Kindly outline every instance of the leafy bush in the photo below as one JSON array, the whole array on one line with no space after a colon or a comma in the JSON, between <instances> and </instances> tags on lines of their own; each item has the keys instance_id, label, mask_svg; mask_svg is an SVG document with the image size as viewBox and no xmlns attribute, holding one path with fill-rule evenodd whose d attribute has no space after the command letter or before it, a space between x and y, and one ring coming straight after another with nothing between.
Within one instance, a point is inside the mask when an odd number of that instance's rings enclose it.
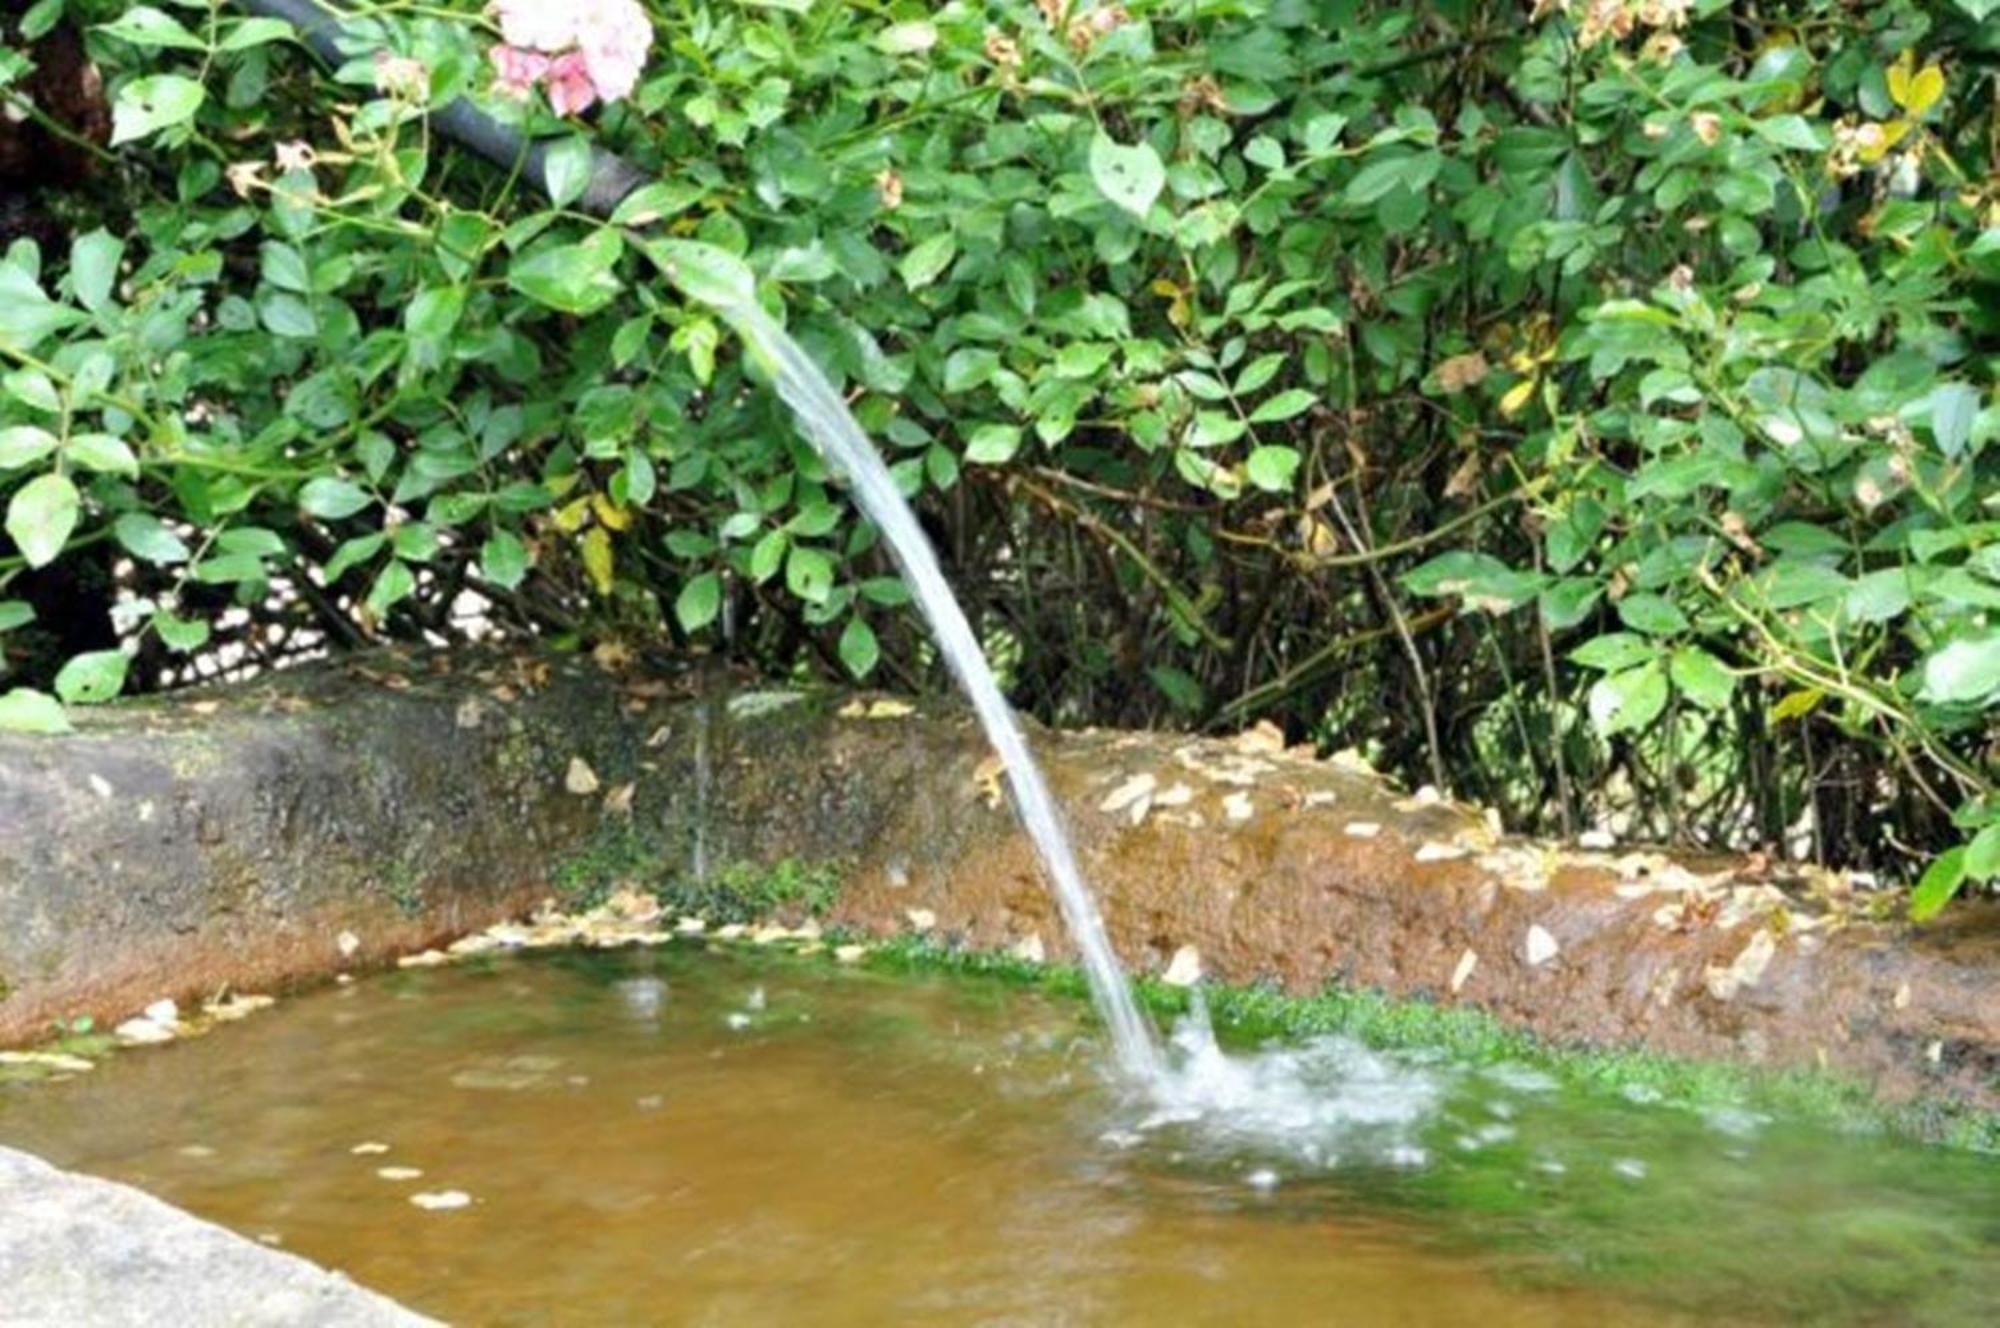
<instances>
[{"instance_id":1,"label":"leafy bush","mask_svg":"<svg viewBox=\"0 0 2000 1328\"><path fill-rule=\"evenodd\" d=\"M1499 805L1518 823L1802 849L1825 861L1929 872L1921 908L2000 870L1993 722L2000 693L2000 510L1995 510L1995 285L2000 278L1994 4L1557 0L1390 5L1348 0L843 5L824 0L699 0L650 7L657 39L640 87L584 124L496 94L476 6L370 4L331 80L274 24L226 3L40 0L21 27L78 22L108 86L116 129L96 186L67 204L68 246L15 242L0 265L0 490L8 504L0 584L68 569L118 629L91 650L44 642L53 594L0 599L0 630L23 687L0 701L0 724L59 725L60 708L262 651L457 635L467 590L483 624L578 643L706 642L773 672L838 668L918 686L934 666L885 556L711 316L674 298L644 259L646 227L738 252L895 461L1027 706L1058 720L1235 724L1257 715ZM553 141L551 202L429 133L422 112L463 95ZM596 142L652 178L606 225L577 211ZM21 39L0 56L0 89L25 77L36 47Z\"/></svg>"}]
</instances>

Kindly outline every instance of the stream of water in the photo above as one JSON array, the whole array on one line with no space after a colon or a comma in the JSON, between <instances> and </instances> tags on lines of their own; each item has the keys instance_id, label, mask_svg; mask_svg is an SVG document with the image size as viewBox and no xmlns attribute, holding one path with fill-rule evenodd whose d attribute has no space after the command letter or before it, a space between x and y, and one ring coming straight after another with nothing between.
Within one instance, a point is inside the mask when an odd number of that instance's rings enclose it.
<instances>
[{"instance_id":1,"label":"stream of water","mask_svg":"<svg viewBox=\"0 0 2000 1328\"><path fill-rule=\"evenodd\" d=\"M898 489L891 473L832 385L801 347L753 302L738 302L719 309L771 372L774 385L792 411L803 433L847 480L855 502L880 530L935 638L941 654L970 701L1004 769L1020 819L1037 848L1066 925L1079 952L1095 1003L1106 1025L1118 1065L1135 1079L1156 1079L1162 1068L1158 1049L1108 939L1096 902L1077 864L1051 794L1014 715L916 517Z\"/></svg>"}]
</instances>

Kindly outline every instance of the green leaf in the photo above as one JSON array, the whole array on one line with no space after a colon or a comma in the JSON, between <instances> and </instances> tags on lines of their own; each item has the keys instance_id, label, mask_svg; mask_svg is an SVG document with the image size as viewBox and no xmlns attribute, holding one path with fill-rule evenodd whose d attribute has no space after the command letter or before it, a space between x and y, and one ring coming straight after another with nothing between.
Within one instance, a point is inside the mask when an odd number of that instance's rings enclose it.
<instances>
[{"instance_id":1,"label":"green leaf","mask_svg":"<svg viewBox=\"0 0 2000 1328\"><path fill-rule=\"evenodd\" d=\"M420 291L410 302L404 313L404 328L411 338L424 341L442 342L450 335L460 319L465 301L464 291L456 287L432 287Z\"/></svg>"},{"instance_id":2,"label":"green leaf","mask_svg":"<svg viewBox=\"0 0 2000 1328\"><path fill-rule=\"evenodd\" d=\"M43 567L59 556L78 520L80 508L80 496L73 482L65 475L50 473L38 477L17 490L11 499L5 521L5 529L30 567Z\"/></svg>"},{"instance_id":3,"label":"green leaf","mask_svg":"<svg viewBox=\"0 0 2000 1328\"><path fill-rule=\"evenodd\" d=\"M1627 632L1613 632L1600 635L1573 650L1569 657L1575 663L1601 671L1612 672L1631 669L1656 658L1660 647L1644 638Z\"/></svg>"},{"instance_id":4,"label":"green leaf","mask_svg":"<svg viewBox=\"0 0 2000 1328\"><path fill-rule=\"evenodd\" d=\"M550 203L557 208L566 207L583 193L593 174L594 164L591 146L586 137L573 136L549 147L545 158L544 179Z\"/></svg>"},{"instance_id":5,"label":"green leaf","mask_svg":"<svg viewBox=\"0 0 2000 1328\"><path fill-rule=\"evenodd\" d=\"M129 8L115 20L97 25L97 29L140 47L207 51L207 43L188 31L180 22L155 7L142 5Z\"/></svg>"},{"instance_id":6,"label":"green leaf","mask_svg":"<svg viewBox=\"0 0 2000 1328\"><path fill-rule=\"evenodd\" d=\"M1588 708L1593 724L1603 736L1610 737L1620 732L1640 730L1651 724L1664 709L1669 693L1666 671L1656 662L1610 675L1593 685L1588 697Z\"/></svg>"},{"instance_id":7,"label":"green leaf","mask_svg":"<svg viewBox=\"0 0 2000 1328\"><path fill-rule=\"evenodd\" d=\"M1661 595L1641 592L1628 595L1616 605L1621 621L1628 627L1648 635L1672 635L1687 631L1689 621L1678 607Z\"/></svg>"},{"instance_id":8,"label":"green leaf","mask_svg":"<svg viewBox=\"0 0 2000 1328\"><path fill-rule=\"evenodd\" d=\"M1411 593L1434 597L1453 595L1461 597L1469 607L1492 613L1504 613L1537 597L1546 579L1538 574L1515 571L1493 556L1461 550L1438 555L1398 578Z\"/></svg>"},{"instance_id":9,"label":"green leaf","mask_svg":"<svg viewBox=\"0 0 2000 1328\"><path fill-rule=\"evenodd\" d=\"M1912 602L1912 577L1910 571L1899 567L1879 570L1857 578L1845 597L1844 610L1849 620L1858 624L1872 624L1890 621L1904 613Z\"/></svg>"},{"instance_id":10,"label":"green leaf","mask_svg":"<svg viewBox=\"0 0 2000 1328\"><path fill-rule=\"evenodd\" d=\"M1980 637L1956 640L1931 653L1923 662L1923 699L1938 704L1984 703L2000 694L2000 631Z\"/></svg>"},{"instance_id":11,"label":"green leaf","mask_svg":"<svg viewBox=\"0 0 2000 1328\"><path fill-rule=\"evenodd\" d=\"M1966 878L1977 883L1985 883L2000 875L2000 824L1988 825L1966 845L1965 872Z\"/></svg>"},{"instance_id":12,"label":"green leaf","mask_svg":"<svg viewBox=\"0 0 2000 1328\"><path fill-rule=\"evenodd\" d=\"M866 679L877 665L880 656L879 645L875 633L865 620L858 615L850 617L838 643L839 656L855 679Z\"/></svg>"},{"instance_id":13,"label":"green leaf","mask_svg":"<svg viewBox=\"0 0 2000 1328\"><path fill-rule=\"evenodd\" d=\"M601 230L584 242L546 247L512 261L507 278L509 286L541 304L570 315L585 316L605 307L623 288L613 269L621 248L616 231Z\"/></svg>"},{"instance_id":14,"label":"green leaf","mask_svg":"<svg viewBox=\"0 0 2000 1328\"><path fill-rule=\"evenodd\" d=\"M975 426L968 437L965 452L966 461L976 464L999 465L1010 461L1018 450L1022 437L1022 429L1010 425L989 423Z\"/></svg>"},{"instance_id":15,"label":"green leaf","mask_svg":"<svg viewBox=\"0 0 2000 1328\"><path fill-rule=\"evenodd\" d=\"M407 564L393 558L381 569L366 598L366 607L379 619L395 605L416 591L416 577Z\"/></svg>"},{"instance_id":16,"label":"green leaf","mask_svg":"<svg viewBox=\"0 0 2000 1328\"><path fill-rule=\"evenodd\" d=\"M281 19L266 17L250 17L238 21L229 28L220 44L220 51L237 52L273 42L292 38L294 30L290 22Z\"/></svg>"},{"instance_id":17,"label":"green leaf","mask_svg":"<svg viewBox=\"0 0 2000 1328\"><path fill-rule=\"evenodd\" d=\"M1158 198L1166 182L1166 172L1159 156L1150 143L1143 142L1132 146L1121 145L1100 130L1094 135L1089 154L1090 173L1101 193L1114 204L1135 216L1144 217Z\"/></svg>"},{"instance_id":18,"label":"green leaf","mask_svg":"<svg viewBox=\"0 0 2000 1328\"><path fill-rule=\"evenodd\" d=\"M113 107L113 129L111 141L113 146L138 140L191 119L204 101L205 91L200 83L181 75L159 74L132 80L120 89Z\"/></svg>"},{"instance_id":19,"label":"green leaf","mask_svg":"<svg viewBox=\"0 0 2000 1328\"><path fill-rule=\"evenodd\" d=\"M1691 645L1676 649L1669 662L1669 674L1674 685L1696 705L1712 711L1726 709L1734 690L1736 678L1724 665L1705 650Z\"/></svg>"},{"instance_id":20,"label":"green leaf","mask_svg":"<svg viewBox=\"0 0 2000 1328\"><path fill-rule=\"evenodd\" d=\"M47 335L85 320L85 315L49 299L32 275L10 262L0 261L0 347L31 351Z\"/></svg>"},{"instance_id":21,"label":"green leaf","mask_svg":"<svg viewBox=\"0 0 2000 1328\"><path fill-rule=\"evenodd\" d=\"M114 536L126 550L141 561L162 566L185 562L191 554L188 547L180 537L156 517L146 513L124 513L113 524Z\"/></svg>"},{"instance_id":22,"label":"green leaf","mask_svg":"<svg viewBox=\"0 0 2000 1328\"><path fill-rule=\"evenodd\" d=\"M121 651L113 649L83 653L70 658L59 671L53 683L59 698L67 705L97 704L112 699L122 690L129 663L127 656Z\"/></svg>"},{"instance_id":23,"label":"green leaf","mask_svg":"<svg viewBox=\"0 0 2000 1328\"><path fill-rule=\"evenodd\" d=\"M721 601L721 581L718 572L709 571L696 576L685 585L676 599L675 608L676 617L683 629L690 633L698 632L718 617Z\"/></svg>"},{"instance_id":24,"label":"green leaf","mask_svg":"<svg viewBox=\"0 0 2000 1328\"><path fill-rule=\"evenodd\" d=\"M1933 860L1912 892L1909 909L1911 920L1921 922L1936 916L1958 892L1966 877L1965 861L1968 852L1964 845L1946 851Z\"/></svg>"},{"instance_id":25,"label":"green leaf","mask_svg":"<svg viewBox=\"0 0 2000 1328\"><path fill-rule=\"evenodd\" d=\"M0 633L13 630L35 620L35 612L33 606L26 601L16 600L0 600Z\"/></svg>"},{"instance_id":26,"label":"green leaf","mask_svg":"<svg viewBox=\"0 0 2000 1328\"><path fill-rule=\"evenodd\" d=\"M0 470L18 469L40 461L54 452L57 446L57 438L47 430L34 426L19 425L0 429Z\"/></svg>"},{"instance_id":27,"label":"green leaf","mask_svg":"<svg viewBox=\"0 0 2000 1328\"><path fill-rule=\"evenodd\" d=\"M499 530L492 533L483 544L480 559L481 571L483 578L504 589L512 590L518 586L524 578L528 569L528 557L526 547L513 533L505 530Z\"/></svg>"},{"instance_id":28,"label":"green leaf","mask_svg":"<svg viewBox=\"0 0 2000 1328\"><path fill-rule=\"evenodd\" d=\"M41 692L25 688L15 688L0 696L0 731L46 734L64 734L73 730L61 705L53 698Z\"/></svg>"},{"instance_id":29,"label":"green leaf","mask_svg":"<svg viewBox=\"0 0 2000 1328\"><path fill-rule=\"evenodd\" d=\"M1777 146L1807 152L1820 152L1826 149L1830 141L1829 133L1797 114L1782 114L1754 121L1756 131L1760 137Z\"/></svg>"},{"instance_id":30,"label":"green leaf","mask_svg":"<svg viewBox=\"0 0 2000 1328\"><path fill-rule=\"evenodd\" d=\"M350 517L370 506L374 500L367 491L352 481L332 476L318 476L309 481L301 488L298 498L299 507L308 515L325 520L337 520Z\"/></svg>"},{"instance_id":31,"label":"green leaf","mask_svg":"<svg viewBox=\"0 0 2000 1328\"><path fill-rule=\"evenodd\" d=\"M644 247L645 251L683 294L701 304L720 310L751 305L755 300L755 278L749 267L740 258L716 246L689 240L651 240Z\"/></svg>"},{"instance_id":32,"label":"green leaf","mask_svg":"<svg viewBox=\"0 0 2000 1328\"><path fill-rule=\"evenodd\" d=\"M72 434L63 446L63 453L68 460L89 470L105 473L136 477L139 469L136 456L124 441L105 433Z\"/></svg>"},{"instance_id":33,"label":"green leaf","mask_svg":"<svg viewBox=\"0 0 2000 1328\"><path fill-rule=\"evenodd\" d=\"M831 592L834 570L832 561L824 551L808 546L794 545L787 556L785 568L787 589L799 599L814 604L823 603Z\"/></svg>"},{"instance_id":34,"label":"green leaf","mask_svg":"<svg viewBox=\"0 0 2000 1328\"><path fill-rule=\"evenodd\" d=\"M111 300L124 250L123 241L101 228L75 239L71 246L69 275L72 290L79 304L93 312L101 311Z\"/></svg>"},{"instance_id":35,"label":"green leaf","mask_svg":"<svg viewBox=\"0 0 2000 1328\"><path fill-rule=\"evenodd\" d=\"M913 291L928 285L935 281L951 263L957 252L955 236L947 229L929 236L912 247L898 263L898 272L905 286Z\"/></svg>"},{"instance_id":36,"label":"green leaf","mask_svg":"<svg viewBox=\"0 0 2000 1328\"><path fill-rule=\"evenodd\" d=\"M1276 493L1289 491L1301 460L1299 453L1294 448L1279 446L1260 446L1251 451L1246 462L1246 475L1252 484L1263 490Z\"/></svg>"},{"instance_id":37,"label":"green leaf","mask_svg":"<svg viewBox=\"0 0 2000 1328\"><path fill-rule=\"evenodd\" d=\"M1941 451L1948 457L1956 458L1969 442L1980 407L1979 395L1975 389L1964 383L1951 382L1940 385L1930 393L1930 421L1934 440Z\"/></svg>"},{"instance_id":38,"label":"green leaf","mask_svg":"<svg viewBox=\"0 0 2000 1328\"><path fill-rule=\"evenodd\" d=\"M198 650L208 642L211 632L208 622L201 620L186 620L161 609L154 614L150 624L163 643L173 650L185 654Z\"/></svg>"},{"instance_id":39,"label":"green leaf","mask_svg":"<svg viewBox=\"0 0 2000 1328\"><path fill-rule=\"evenodd\" d=\"M0 386L7 394L35 411L46 414L59 414L62 408L62 400L52 380L38 369L23 368L8 372L0 381Z\"/></svg>"},{"instance_id":40,"label":"green leaf","mask_svg":"<svg viewBox=\"0 0 2000 1328\"><path fill-rule=\"evenodd\" d=\"M1276 394L1260 403L1250 416L1250 423L1259 424L1284 421L1293 418L1311 407L1319 398L1309 390L1294 388Z\"/></svg>"}]
</instances>

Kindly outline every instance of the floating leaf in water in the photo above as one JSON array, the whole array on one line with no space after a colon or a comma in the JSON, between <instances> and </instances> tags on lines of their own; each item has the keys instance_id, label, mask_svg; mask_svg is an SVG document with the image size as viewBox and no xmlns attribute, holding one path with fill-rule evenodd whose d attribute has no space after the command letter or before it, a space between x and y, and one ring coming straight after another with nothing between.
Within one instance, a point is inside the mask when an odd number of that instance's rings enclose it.
<instances>
[{"instance_id":1,"label":"floating leaf in water","mask_svg":"<svg viewBox=\"0 0 2000 1328\"><path fill-rule=\"evenodd\" d=\"M84 1072L94 1068L93 1062L76 1056L53 1052L0 1051L0 1066L10 1065L27 1066L46 1069L52 1072Z\"/></svg>"},{"instance_id":2,"label":"floating leaf in water","mask_svg":"<svg viewBox=\"0 0 2000 1328\"><path fill-rule=\"evenodd\" d=\"M469 1206L472 1202L471 1196L462 1191L447 1190L435 1192L420 1192L409 1196L409 1203L428 1211L446 1211L459 1209Z\"/></svg>"},{"instance_id":3,"label":"floating leaf in water","mask_svg":"<svg viewBox=\"0 0 2000 1328\"><path fill-rule=\"evenodd\" d=\"M364 1141L353 1146L350 1150L351 1154L359 1156L376 1155L384 1154L390 1151L390 1146L386 1143L378 1141Z\"/></svg>"},{"instance_id":4,"label":"floating leaf in water","mask_svg":"<svg viewBox=\"0 0 2000 1328\"><path fill-rule=\"evenodd\" d=\"M400 1166L385 1166L377 1169L376 1175L385 1181L399 1182L417 1179L423 1175L422 1169Z\"/></svg>"}]
</instances>

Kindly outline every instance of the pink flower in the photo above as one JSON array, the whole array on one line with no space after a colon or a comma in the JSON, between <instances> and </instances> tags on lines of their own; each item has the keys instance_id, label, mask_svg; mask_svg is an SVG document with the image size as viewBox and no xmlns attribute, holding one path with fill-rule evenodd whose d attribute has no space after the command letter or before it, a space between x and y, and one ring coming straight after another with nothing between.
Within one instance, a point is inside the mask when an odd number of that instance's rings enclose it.
<instances>
[{"instance_id":1,"label":"pink flower","mask_svg":"<svg viewBox=\"0 0 2000 1328\"><path fill-rule=\"evenodd\" d=\"M533 88L548 73L551 63L548 57L536 51L504 44L493 47L489 52L489 57L496 71L495 89L503 95L517 99L525 99Z\"/></svg>"},{"instance_id":2,"label":"pink flower","mask_svg":"<svg viewBox=\"0 0 2000 1328\"><path fill-rule=\"evenodd\" d=\"M546 88L551 107L558 116L570 116L588 109L597 99L597 91L588 71L584 54L573 51L557 57L549 66Z\"/></svg>"},{"instance_id":3,"label":"pink flower","mask_svg":"<svg viewBox=\"0 0 2000 1328\"><path fill-rule=\"evenodd\" d=\"M652 25L636 0L593 0L584 4L576 19L577 41L598 96L607 102L628 97L636 86L652 41Z\"/></svg>"},{"instance_id":4,"label":"pink flower","mask_svg":"<svg viewBox=\"0 0 2000 1328\"><path fill-rule=\"evenodd\" d=\"M555 113L566 116L577 114L600 101L613 101L629 96L637 85L652 41L652 26L639 0L494 0L489 8L499 21L505 42L488 53L497 71L496 90L507 96L523 97L538 84L544 87Z\"/></svg>"},{"instance_id":5,"label":"pink flower","mask_svg":"<svg viewBox=\"0 0 2000 1328\"><path fill-rule=\"evenodd\" d=\"M555 53L572 44L576 37L577 3L572 0L495 0L488 8L499 21L504 41L511 46ZM587 6L591 0L579 0Z\"/></svg>"}]
</instances>

